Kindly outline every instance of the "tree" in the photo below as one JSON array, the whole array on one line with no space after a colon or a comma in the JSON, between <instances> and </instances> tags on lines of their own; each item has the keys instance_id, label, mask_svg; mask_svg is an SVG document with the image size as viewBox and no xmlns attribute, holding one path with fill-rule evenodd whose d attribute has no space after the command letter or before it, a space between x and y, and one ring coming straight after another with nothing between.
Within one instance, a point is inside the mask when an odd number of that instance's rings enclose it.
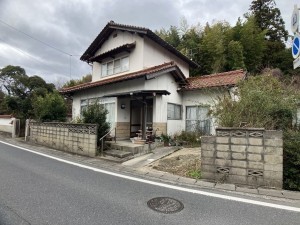
<instances>
[{"instance_id":1,"label":"tree","mask_svg":"<svg viewBox=\"0 0 300 225\"><path fill-rule=\"evenodd\" d=\"M110 128L110 124L106 121L106 116L108 113L104 106L95 102L94 104L90 105L83 111L82 116L83 117L82 122L85 123L89 123L96 124L98 125L98 129L97 134L98 132L98 138L97 143L98 141L98 146L100 146L99 139L104 136L108 132Z\"/></svg>"},{"instance_id":2,"label":"tree","mask_svg":"<svg viewBox=\"0 0 300 225\"><path fill-rule=\"evenodd\" d=\"M235 40L240 42L243 47L244 58L244 62L247 70L251 72L257 72L261 70L263 66L263 58L266 47L265 40L264 41L265 33L266 31L261 30L256 24L255 22L255 18L253 17L249 17L245 22L240 25L238 25L234 31L234 32L238 34L234 34L234 35L239 37L239 40Z\"/></svg>"},{"instance_id":3,"label":"tree","mask_svg":"<svg viewBox=\"0 0 300 225\"><path fill-rule=\"evenodd\" d=\"M181 28L182 32L186 28L186 32L182 34L181 42L179 46L178 45L178 50L189 58L195 62L199 64L201 57L200 47L202 36L202 28L199 23L197 26L193 26L189 27L183 23ZM190 76L200 75L198 74L201 72L199 68L195 68L197 69L191 69L190 72Z\"/></svg>"},{"instance_id":4,"label":"tree","mask_svg":"<svg viewBox=\"0 0 300 225\"><path fill-rule=\"evenodd\" d=\"M167 30L163 28L157 31L154 32L164 40L175 48L178 48L179 44L180 46L181 41L178 29L176 26L170 26L169 30Z\"/></svg>"},{"instance_id":5,"label":"tree","mask_svg":"<svg viewBox=\"0 0 300 225\"><path fill-rule=\"evenodd\" d=\"M5 93L1 90L0 91L0 115L3 114L7 113L6 112L6 110L4 106Z\"/></svg>"},{"instance_id":6,"label":"tree","mask_svg":"<svg viewBox=\"0 0 300 225\"><path fill-rule=\"evenodd\" d=\"M274 0L253 0L250 6L250 10L252 14L255 18L257 24L262 30L266 30L266 36L267 40L272 41L277 41L281 42L285 40L286 41L288 37L288 33L286 29L285 28L285 24L281 16L281 12L280 11L276 6L276 4Z\"/></svg>"},{"instance_id":7,"label":"tree","mask_svg":"<svg viewBox=\"0 0 300 225\"><path fill-rule=\"evenodd\" d=\"M64 84L63 87L63 88L72 87L80 84L87 83L92 81L92 75L90 74L88 74L84 76L80 79L72 79Z\"/></svg>"},{"instance_id":8,"label":"tree","mask_svg":"<svg viewBox=\"0 0 300 225\"><path fill-rule=\"evenodd\" d=\"M23 121L27 118L33 117L32 101L35 97L40 96L45 96L47 93L52 92L55 88L53 84L47 83L39 76L28 76L23 68L16 66L9 65L5 67L0 70L0 77L1 87L3 87L2 91L6 94L3 100L2 107L8 113L12 113Z\"/></svg>"},{"instance_id":9,"label":"tree","mask_svg":"<svg viewBox=\"0 0 300 225\"><path fill-rule=\"evenodd\" d=\"M57 121L66 121L67 109L65 101L61 95L56 91L55 92L49 93L48 93L44 96L37 96L33 102L33 106L34 116L37 120L44 122Z\"/></svg>"},{"instance_id":10,"label":"tree","mask_svg":"<svg viewBox=\"0 0 300 225\"><path fill-rule=\"evenodd\" d=\"M280 68L280 63L276 60L278 55L281 55L285 50L285 42L288 37L288 33L285 28L285 24L281 16L281 12L276 6L275 0L253 0L250 6L251 14L255 19L257 26L261 29L266 31L265 36L266 48L264 53L263 62L264 67L271 67L275 68L278 67L283 70L285 70L285 67Z\"/></svg>"},{"instance_id":11,"label":"tree","mask_svg":"<svg viewBox=\"0 0 300 225\"><path fill-rule=\"evenodd\" d=\"M229 42L227 52L227 58L228 70L244 69L245 67L243 51L243 47L240 42L231 40L233 41L231 41Z\"/></svg>"},{"instance_id":12,"label":"tree","mask_svg":"<svg viewBox=\"0 0 300 225\"><path fill-rule=\"evenodd\" d=\"M211 26L207 25L204 30L202 39L200 47L201 59L201 74L209 74L214 73L221 72L225 71L226 59L225 55L226 49L226 34L230 29L230 25L226 22L218 22Z\"/></svg>"},{"instance_id":13,"label":"tree","mask_svg":"<svg viewBox=\"0 0 300 225\"><path fill-rule=\"evenodd\" d=\"M9 65L1 69L0 70L0 82L2 89L2 91L6 91L10 96L12 93L12 88L17 86L21 84L22 78L27 77L26 73L24 69L18 66L13 66Z\"/></svg>"}]
</instances>

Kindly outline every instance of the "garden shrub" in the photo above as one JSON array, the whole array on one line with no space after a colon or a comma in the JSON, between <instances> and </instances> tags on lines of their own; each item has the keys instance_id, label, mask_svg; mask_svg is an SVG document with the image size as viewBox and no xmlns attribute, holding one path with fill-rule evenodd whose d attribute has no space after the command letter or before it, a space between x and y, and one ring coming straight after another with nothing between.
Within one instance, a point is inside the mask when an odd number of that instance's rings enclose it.
<instances>
[{"instance_id":1,"label":"garden shrub","mask_svg":"<svg viewBox=\"0 0 300 225\"><path fill-rule=\"evenodd\" d=\"M35 118L39 121L46 122L50 122L55 121L66 122L67 110L66 104L64 99L59 93L55 91L56 92L48 93L44 96L38 96L34 99L33 104L33 110Z\"/></svg>"},{"instance_id":2,"label":"garden shrub","mask_svg":"<svg viewBox=\"0 0 300 225\"><path fill-rule=\"evenodd\" d=\"M197 147L201 145L200 136L201 136L200 134L196 132L191 132L183 131L179 134L174 136L175 141L179 144L182 145L184 145L190 147Z\"/></svg>"},{"instance_id":3,"label":"garden shrub","mask_svg":"<svg viewBox=\"0 0 300 225\"><path fill-rule=\"evenodd\" d=\"M251 76L240 83L238 92L239 100L234 102L228 95L222 98L219 98L214 107L212 114L217 120L218 124L225 127L240 127L243 123L243 126L250 127L263 128L273 130L283 130L284 134L283 141L283 185L285 189L294 190L300 190L300 131L296 129L292 130L292 124L300 100L298 91L280 82L277 78L267 75Z\"/></svg>"},{"instance_id":4,"label":"garden shrub","mask_svg":"<svg viewBox=\"0 0 300 225\"><path fill-rule=\"evenodd\" d=\"M287 87L278 80L277 78L265 75L258 76L253 76L244 81L239 84L239 92L238 90L239 101L233 101L229 96L225 96L217 100L213 110L212 115L216 118L219 125L226 127L238 127L242 124L248 127L261 127L267 129L284 129L291 126L293 116L297 107L297 99L299 99L299 95L292 89Z\"/></svg>"},{"instance_id":5,"label":"garden shrub","mask_svg":"<svg viewBox=\"0 0 300 225\"><path fill-rule=\"evenodd\" d=\"M98 131L97 129L98 137L97 143L99 147L101 144L99 139L105 135L109 130L110 129L110 125L106 120L106 116L108 112L103 105L97 103L90 105L83 111L82 116L82 122L85 123L97 124L98 126Z\"/></svg>"},{"instance_id":6,"label":"garden shrub","mask_svg":"<svg viewBox=\"0 0 300 225\"><path fill-rule=\"evenodd\" d=\"M284 189L292 190L296 191L300 191L300 131L299 129L297 130L288 130L284 132L283 150L283 185Z\"/></svg>"}]
</instances>

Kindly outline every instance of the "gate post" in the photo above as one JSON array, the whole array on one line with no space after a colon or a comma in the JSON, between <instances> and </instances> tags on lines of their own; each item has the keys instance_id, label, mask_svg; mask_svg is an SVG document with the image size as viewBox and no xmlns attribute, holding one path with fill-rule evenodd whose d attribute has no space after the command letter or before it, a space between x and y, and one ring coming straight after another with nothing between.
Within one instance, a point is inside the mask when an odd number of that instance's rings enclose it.
<instances>
[{"instance_id":1,"label":"gate post","mask_svg":"<svg viewBox=\"0 0 300 225\"><path fill-rule=\"evenodd\" d=\"M25 141L29 141L30 135L30 126L29 125L30 119L26 119L25 132Z\"/></svg>"}]
</instances>

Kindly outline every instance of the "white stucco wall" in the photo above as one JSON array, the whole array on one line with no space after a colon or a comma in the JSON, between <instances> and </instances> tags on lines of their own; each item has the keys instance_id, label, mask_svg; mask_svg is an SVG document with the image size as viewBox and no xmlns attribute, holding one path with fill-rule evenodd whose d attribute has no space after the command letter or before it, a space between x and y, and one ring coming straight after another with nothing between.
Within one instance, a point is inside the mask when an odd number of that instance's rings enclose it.
<instances>
[{"instance_id":1,"label":"white stucco wall","mask_svg":"<svg viewBox=\"0 0 300 225\"><path fill-rule=\"evenodd\" d=\"M170 133L174 134L175 132L180 131L184 129L184 125L183 120L167 120L167 103L171 103L175 104L182 105L182 94L177 92L178 85L175 80L171 74L165 74L152 79L147 81L143 78L132 80L101 87L93 88L76 93L73 97L73 119L80 116L80 106L81 100L99 97L110 94L127 92L141 90L166 90L170 92L170 95L166 95L160 96L158 95L154 97L153 106L153 121L156 122L167 123L168 134ZM115 107L115 117L116 121L121 122L130 122L130 98L114 98L116 103ZM121 110L121 104L125 104L126 108Z\"/></svg>"},{"instance_id":2,"label":"white stucco wall","mask_svg":"<svg viewBox=\"0 0 300 225\"><path fill-rule=\"evenodd\" d=\"M175 80L171 74L167 74L155 78L146 82L145 89L152 90L166 90L170 92L171 93L170 95L156 96L153 106L153 121L158 122L167 123L167 133L169 134L173 134L183 129L182 124L182 120L168 120L167 115L167 104L170 103L181 105L182 105L182 96L181 94L177 92L178 85Z\"/></svg>"},{"instance_id":3,"label":"white stucco wall","mask_svg":"<svg viewBox=\"0 0 300 225\"><path fill-rule=\"evenodd\" d=\"M150 39L146 37L145 36L143 58L144 65L143 63L144 68L146 68L158 65L172 61L174 61L179 67L183 73L186 77L189 77L189 65L185 62L176 56L171 53L167 50L156 43Z\"/></svg>"},{"instance_id":4,"label":"white stucco wall","mask_svg":"<svg viewBox=\"0 0 300 225\"><path fill-rule=\"evenodd\" d=\"M179 67L185 76L189 78L189 65L185 62L162 47L150 39L146 37L143 38L138 35L127 32L115 31L110 36L103 44L99 50L94 55L99 55L118 47L123 45L135 42L136 44L135 48L132 49L130 53L122 53L115 58L127 55L129 56L129 71L124 72L109 76L101 77L101 63L93 62L92 75L92 81L96 81L100 79L105 79L136 71L155 66L172 61L174 61ZM112 60L111 58L103 61L104 62ZM113 37L116 33L117 37Z\"/></svg>"},{"instance_id":5,"label":"white stucco wall","mask_svg":"<svg viewBox=\"0 0 300 225\"><path fill-rule=\"evenodd\" d=\"M106 52L118 47L119 47L125 44L129 44L135 42L136 44L135 48L132 49L130 53L123 53L117 56L118 57L122 55L122 56L129 55L129 71L128 71L121 73L116 74L111 76L101 77L101 64L97 62L93 62L93 76L92 81L95 81L101 79L105 79L110 78L114 76L118 76L123 74L140 70L144 68L143 65L143 57L142 57L144 49L144 39L138 35L127 32L115 31L110 36L103 44L99 50L97 51L95 55L99 55ZM111 58L106 60L107 61L113 60ZM116 33L117 35L115 38L113 37Z\"/></svg>"},{"instance_id":6,"label":"white stucco wall","mask_svg":"<svg viewBox=\"0 0 300 225\"><path fill-rule=\"evenodd\" d=\"M13 126L12 122L14 118L0 118L0 131L5 132L12 133L13 131Z\"/></svg>"},{"instance_id":7,"label":"white stucco wall","mask_svg":"<svg viewBox=\"0 0 300 225\"><path fill-rule=\"evenodd\" d=\"M117 121L120 122L130 122L130 98L120 98L118 99L117 110L120 113L117 113ZM123 104L125 105L125 109L121 109L121 105Z\"/></svg>"},{"instance_id":8,"label":"white stucco wall","mask_svg":"<svg viewBox=\"0 0 300 225\"><path fill-rule=\"evenodd\" d=\"M144 90L145 82L144 78L139 78L141 79L130 80L132 81L126 81L109 85L105 86L88 89L80 92L75 93L73 97L73 112L72 117L73 119L79 116L80 116L80 104L81 100L86 99L101 97L105 95L108 95L118 93L128 92L138 90ZM114 98L116 103L116 107L117 107L115 111L117 117L117 110L121 108L117 106L117 98ZM116 120L117 122L117 118L116 116Z\"/></svg>"},{"instance_id":9,"label":"white stucco wall","mask_svg":"<svg viewBox=\"0 0 300 225\"><path fill-rule=\"evenodd\" d=\"M186 112L186 107L188 106L192 106L207 105L211 107L217 102L217 97L228 96L230 92L229 91L228 89L222 88L211 88L207 89L204 89L191 91L187 91L183 92L183 103L184 101L183 108L184 119L183 124L184 130L186 125L186 123L185 125ZM211 118L211 134L215 134L215 129L218 125L216 122L215 118Z\"/></svg>"}]
</instances>

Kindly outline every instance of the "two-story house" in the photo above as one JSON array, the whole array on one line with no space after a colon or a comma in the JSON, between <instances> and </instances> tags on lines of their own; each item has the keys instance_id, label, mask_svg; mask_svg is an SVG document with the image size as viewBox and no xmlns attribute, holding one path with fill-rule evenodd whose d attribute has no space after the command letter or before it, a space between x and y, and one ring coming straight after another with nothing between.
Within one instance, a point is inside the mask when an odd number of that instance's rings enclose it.
<instances>
[{"instance_id":1,"label":"two-story house","mask_svg":"<svg viewBox=\"0 0 300 225\"><path fill-rule=\"evenodd\" d=\"M73 100L73 118L80 116L85 107L97 101L105 106L108 111L107 118L112 127L116 127L116 138L121 139L128 139L136 135L138 130L142 130L144 136L147 129L151 128L159 133L174 134L184 130L191 131L199 129L206 133L214 133L214 123L207 113L212 102L215 97L226 94L232 94L236 83L245 77L245 72L240 70L205 76L189 77L189 68L199 66L163 40L149 29L140 27L118 24L111 21L104 28L90 45L81 57L82 60L92 65L92 82L60 90L61 94L72 96Z\"/></svg>"}]
</instances>

